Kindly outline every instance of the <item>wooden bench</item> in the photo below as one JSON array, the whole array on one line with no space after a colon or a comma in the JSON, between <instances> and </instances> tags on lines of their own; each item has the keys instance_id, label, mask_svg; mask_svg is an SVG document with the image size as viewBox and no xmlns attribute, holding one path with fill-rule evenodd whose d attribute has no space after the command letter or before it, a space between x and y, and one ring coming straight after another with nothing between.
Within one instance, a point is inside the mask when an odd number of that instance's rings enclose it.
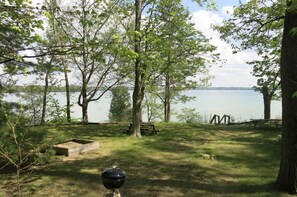
<instances>
[{"instance_id":1,"label":"wooden bench","mask_svg":"<svg viewBox=\"0 0 297 197\"><path fill-rule=\"evenodd\" d=\"M270 125L268 126L275 126L277 129L280 124L281 126L281 119L251 119L250 124L251 122L254 126L254 130L255 129L257 125L265 125L266 123Z\"/></svg>"},{"instance_id":2,"label":"wooden bench","mask_svg":"<svg viewBox=\"0 0 297 197\"><path fill-rule=\"evenodd\" d=\"M153 123L148 122L146 123L141 123L140 125L140 129L142 134L148 134L146 133L151 132L151 134L157 134L159 131L155 126ZM132 132L133 125L134 124L130 123L128 128L127 130L127 134L131 134Z\"/></svg>"}]
</instances>

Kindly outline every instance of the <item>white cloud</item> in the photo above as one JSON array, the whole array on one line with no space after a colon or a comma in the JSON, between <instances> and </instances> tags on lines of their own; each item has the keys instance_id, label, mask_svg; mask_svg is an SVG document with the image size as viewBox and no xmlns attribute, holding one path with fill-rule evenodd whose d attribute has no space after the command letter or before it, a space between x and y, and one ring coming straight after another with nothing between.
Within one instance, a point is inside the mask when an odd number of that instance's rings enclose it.
<instances>
[{"instance_id":1,"label":"white cloud","mask_svg":"<svg viewBox=\"0 0 297 197\"><path fill-rule=\"evenodd\" d=\"M226 15L232 15L234 11L234 7L232 6L226 6L222 7L222 13Z\"/></svg>"},{"instance_id":2,"label":"white cloud","mask_svg":"<svg viewBox=\"0 0 297 197\"><path fill-rule=\"evenodd\" d=\"M212 30L211 27L212 24L221 24L223 19L218 15L211 12L212 11L201 10L192 14L192 21L195 25L195 28L203 32L207 37L211 37L215 35L217 35L217 33Z\"/></svg>"},{"instance_id":3,"label":"white cloud","mask_svg":"<svg viewBox=\"0 0 297 197\"><path fill-rule=\"evenodd\" d=\"M195 28L202 32L207 37L211 39L210 43L218 47L216 48L220 54L222 59L226 60L226 63L221 67L217 65L210 67L210 73L215 77L212 82L213 86L238 86L254 86L256 83L256 79L251 75L252 67L246 64L247 61L251 61L257 58L257 54L252 51L245 51L233 54L231 46L227 43L221 40L219 33L211 29L212 25L218 25L222 24L223 18L217 14L210 11L200 10L192 14L192 21L195 25ZM230 6L226 6L223 10L225 12L228 10L230 12L234 9Z\"/></svg>"}]
</instances>

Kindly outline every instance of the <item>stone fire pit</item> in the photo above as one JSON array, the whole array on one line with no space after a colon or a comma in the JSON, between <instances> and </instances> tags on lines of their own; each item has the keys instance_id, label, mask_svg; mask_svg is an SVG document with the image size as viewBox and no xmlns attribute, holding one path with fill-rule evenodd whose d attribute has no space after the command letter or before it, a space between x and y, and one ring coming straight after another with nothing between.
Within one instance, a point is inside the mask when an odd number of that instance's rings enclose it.
<instances>
[{"instance_id":1,"label":"stone fire pit","mask_svg":"<svg viewBox=\"0 0 297 197\"><path fill-rule=\"evenodd\" d=\"M71 140L65 141L60 143L53 146L53 148L56 152L57 155L64 155L69 156L73 155L78 154L89 151L99 148L99 143L95 141L91 140L73 139Z\"/></svg>"}]
</instances>

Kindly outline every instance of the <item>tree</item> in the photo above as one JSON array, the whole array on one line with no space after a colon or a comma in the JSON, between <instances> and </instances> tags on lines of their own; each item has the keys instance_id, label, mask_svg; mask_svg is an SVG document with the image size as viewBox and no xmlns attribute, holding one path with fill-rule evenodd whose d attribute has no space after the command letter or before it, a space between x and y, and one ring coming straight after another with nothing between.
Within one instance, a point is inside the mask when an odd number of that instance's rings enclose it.
<instances>
[{"instance_id":1,"label":"tree","mask_svg":"<svg viewBox=\"0 0 297 197\"><path fill-rule=\"evenodd\" d=\"M47 101L49 100L47 100L50 84L49 86L50 76L54 69L52 63L53 57L51 57L49 61L45 60L45 58L41 58L41 61L39 61L38 67L41 69L39 70L44 72L44 83L43 100L42 111L40 125L44 125L45 123L46 113Z\"/></svg>"},{"instance_id":2,"label":"tree","mask_svg":"<svg viewBox=\"0 0 297 197\"><path fill-rule=\"evenodd\" d=\"M157 119L161 120L164 115L163 110L162 110L164 105L158 101L160 101L160 100L158 96L156 91L149 90L152 88L150 87L149 87L145 94L144 106L145 112L146 110L147 121L150 122L151 122Z\"/></svg>"},{"instance_id":3,"label":"tree","mask_svg":"<svg viewBox=\"0 0 297 197\"><path fill-rule=\"evenodd\" d=\"M1 10L0 21L1 21L0 26L0 64L6 63L6 70L11 72L17 70L16 66L18 62L22 62L22 58L28 56L20 53L27 50L31 47L30 45L40 39L39 35L35 33L35 29L42 29L42 20L36 16L38 16L38 11L31 5L29 1L25 0L10 0L8 1L0 1L0 12Z\"/></svg>"},{"instance_id":4,"label":"tree","mask_svg":"<svg viewBox=\"0 0 297 197\"><path fill-rule=\"evenodd\" d=\"M59 12L56 19L66 35L67 35L69 45L72 46L72 51L69 56L79 72L79 79L81 82L81 90L78 99L78 103L82 110L82 121L86 124L88 121L88 103L99 99L111 88L126 76L126 74L122 72L127 63L121 62L119 46L120 46L116 39L121 33L118 29L119 21L114 18L112 13L116 13L120 11L119 6L119 1L93 1L81 0L77 2L74 2L66 8L59 6L58 9Z\"/></svg>"},{"instance_id":5,"label":"tree","mask_svg":"<svg viewBox=\"0 0 297 197\"><path fill-rule=\"evenodd\" d=\"M160 64L159 72L157 75L158 80L151 80L160 82L156 85L163 88L160 92L159 96L164 105L164 122L170 122L171 106L171 102L175 99L180 99L180 92L189 89L197 87L200 81L206 82L208 77L207 72L207 63L214 64L218 59L218 54L214 53L216 47L210 44L209 42L200 31L196 30L190 22L190 13L179 1L163 1L156 5L156 12L152 20L155 24L159 24L155 29L156 35L154 44L157 44L151 48L154 50L159 51L161 61L157 62ZM195 77L198 73L201 78ZM188 78L196 78L195 80L191 80ZM203 73L205 78L203 79Z\"/></svg>"},{"instance_id":6,"label":"tree","mask_svg":"<svg viewBox=\"0 0 297 197\"><path fill-rule=\"evenodd\" d=\"M263 96L264 106L264 119L271 119L271 101L279 98L280 86L280 45L282 34L281 29L282 31L282 21L276 21L277 29L272 29L276 34L273 39L267 36L261 36L262 47L258 49L258 56L262 59L252 61L247 63L253 66L253 70L252 74L257 78L257 86L254 87L255 90L260 92Z\"/></svg>"},{"instance_id":7,"label":"tree","mask_svg":"<svg viewBox=\"0 0 297 197\"><path fill-rule=\"evenodd\" d=\"M297 86L297 69L296 71L297 63L297 57L296 53L297 49L297 36L296 32L297 26L297 0L291 0L287 2L287 7L285 15L283 35L282 43L281 56L281 73L282 105L283 108L282 113L282 130L281 153L281 160L279 172L277 179L277 184L279 188L290 193L290 194L295 195L297 192L297 151L296 147L297 137L297 100L296 96Z\"/></svg>"},{"instance_id":8,"label":"tree","mask_svg":"<svg viewBox=\"0 0 297 197\"><path fill-rule=\"evenodd\" d=\"M133 123L132 131L132 135L137 137L141 137L140 124L141 124L142 116L141 112L142 108L142 101L144 97L144 83L145 71L143 68L142 70L143 64L141 60L141 49L142 51L141 44L141 18L145 0L135 0L135 16L134 37L134 51L137 55L134 66L134 73L135 77L134 80L133 101L132 123Z\"/></svg>"},{"instance_id":9,"label":"tree","mask_svg":"<svg viewBox=\"0 0 297 197\"><path fill-rule=\"evenodd\" d=\"M278 94L278 90L280 90L280 76L279 59L271 58L271 56L269 56L265 55L262 59L263 60L256 60L251 62L247 62L252 65L253 65L253 75L258 78L257 81L257 86L254 87L255 90L260 92L263 96L264 106L264 119L270 119L271 117L271 109L270 111L271 104L271 100L279 98ZM277 57L279 57L278 54Z\"/></svg>"},{"instance_id":10,"label":"tree","mask_svg":"<svg viewBox=\"0 0 297 197\"><path fill-rule=\"evenodd\" d=\"M124 86L118 86L111 89L112 97L111 103L110 105L109 120L118 122L131 121L132 112L131 107L131 97L129 93L128 88Z\"/></svg>"},{"instance_id":11,"label":"tree","mask_svg":"<svg viewBox=\"0 0 297 197\"><path fill-rule=\"evenodd\" d=\"M265 46L265 42L258 42L262 39L255 39L267 35L271 35L270 40L275 41L275 38L279 36L279 30L283 31L281 35L282 41L278 43L281 47L280 66L282 105L282 129L281 152L281 158L280 167L276 183L280 189L288 192L293 195L297 193L297 173L296 169L297 165L297 152L296 148L297 136L297 114L296 116L297 106L296 94L297 88L297 74L296 70L297 62L297 55L296 57L297 45L296 33L297 25L297 1L293 0L283 1L285 0L273 1L269 1L269 3L265 4L266 1L260 1L252 0L247 3L247 5L246 9L250 9L251 13L247 18L242 17L241 25L236 26L235 23L224 26L222 30L232 29L232 32L222 31L224 32L223 36L227 36L237 30L241 32L249 33L245 35L239 34L235 34L238 39L243 39L243 47L260 46ZM259 9L253 9L255 5ZM233 19L231 20L235 21L238 19ZM284 22L280 20L284 18ZM275 27L277 31L273 31Z\"/></svg>"},{"instance_id":12,"label":"tree","mask_svg":"<svg viewBox=\"0 0 297 197\"><path fill-rule=\"evenodd\" d=\"M61 59L61 63L63 67L64 76L65 82L66 100L66 109L67 123L70 123L71 121L71 107L70 90L70 86L68 74L69 70L69 67L67 61L66 62L65 57L62 57Z\"/></svg>"},{"instance_id":13,"label":"tree","mask_svg":"<svg viewBox=\"0 0 297 197\"><path fill-rule=\"evenodd\" d=\"M242 50L252 49L252 50L256 51L260 59L247 62L248 64L253 65L253 75L258 78L255 90L263 94L264 108L264 119L270 119L270 104L272 99L277 98L277 93L280 88L279 80L280 82L279 74L280 44L282 36L283 22L285 4L285 0L273 1L251 0L245 4L241 4L235 8L231 18L227 19L223 22L223 25L215 28L221 33L221 38L229 42L233 47L235 52ZM240 41L238 42L233 42L232 40Z\"/></svg>"},{"instance_id":14,"label":"tree","mask_svg":"<svg viewBox=\"0 0 297 197\"><path fill-rule=\"evenodd\" d=\"M34 8L29 1L25 0L11 0L7 1L0 1L0 65L0 69L2 72L0 75L0 90L6 86L15 83L13 77L17 74L24 74L28 72L28 67L31 64L25 64L25 57L31 57L24 52L31 49L32 49L34 43L38 42L40 40L40 36L35 32L35 30L44 28L42 26L43 23L41 19L37 17L39 12L39 11Z\"/></svg>"},{"instance_id":15,"label":"tree","mask_svg":"<svg viewBox=\"0 0 297 197\"><path fill-rule=\"evenodd\" d=\"M43 94L44 88L43 90L37 86L35 85L30 85L25 87L25 90L20 96L22 100L22 105L24 105L26 110L25 113L26 117L28 117L27 123L31 124L36 125L40 124L42 115L43 103Z\"/></svg>"},{"instance_id":16,"label":"tree","mask_svg":"<svg viewBox=\"0 0 297 197\"><path fill-rule=\"evenodd\" d=\"M48 16L49 28L47 32L47 37L49 42L51 46L50 47L54 46L63 48L63 46L67 46L67 42L68 40L67 36L64 31L68 32L67 31L67 29L62 29L57 20L58 8L59 3L55 0L46 0L45 2L46 10L48 10L46 13L47 18ZM61 71L62 70L64 74L65 83L66 99L66 108L67 122L70 123L71 121L71 109L70 90L70 86L68 74L69 70L69 61L66 60L66 57L67 53L65 54L60 54L51 59L54 63L59 65Z\"/></svg>"},{"instance_id":17,"label":"tree","mask_svg":"<svg viewBox=\"0 0 297 197\"><path fill-rule=\"evenodd\" d=\"M161 57L158 53L153 53L157 51L156 50L152 53L150 49L151 45L155 40L150 38L152 31L157 29L159 23L154 23L152 20L156 11L155 7L159 4L161 5L164 2L170 3L170 1L159 1L153 0L149 1L141 0L135 0L135 13L134 36L134 50L136 57L134 67L134 79L133 102L133 121L132 136L141 137L140 128L140 124L142 120L142 102L144 98L145 90L147 83L152 72L160 71L157 62L151 60ZM202 1L196 0L201 5L204 3L212 4L212 1ZM175 0L174 3L180 5L182 1L179 0ZM142 13L147 10L146 14ZM166 69L161 72L165 73ZM142 17L144 14L146 17ZM166 17L166 15L163 16Z\"/></svg>"}]
</instances>

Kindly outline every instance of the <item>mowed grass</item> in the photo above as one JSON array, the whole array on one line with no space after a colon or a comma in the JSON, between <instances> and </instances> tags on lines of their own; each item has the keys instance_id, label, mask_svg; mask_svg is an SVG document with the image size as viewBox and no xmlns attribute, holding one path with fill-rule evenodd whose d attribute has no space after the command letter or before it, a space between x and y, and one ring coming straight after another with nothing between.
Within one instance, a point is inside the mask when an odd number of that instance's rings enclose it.
<instances>
[{"instance_id":1,"label":"mowed grass","mask_svg":"<svg viewBox=\"0 0 297 197\"><path fill-rule=\"evenodd\" d=\"M262 129L255 129L244 126L227 126L193 125L174 123L158 123L157 126L160 131L158 135L147 135L140 138L135 138L125 135L128 124L106 125L75 125L32 128L36 131L42 130L50 134L53 138L60 135L64 138L77 138L97 140L100 144L100 149L69 157L58 156L48 165L36 168L33 175L33 181L27 182L23 187L24 196L80 196L93 197L104 196L109 193L102 184L101 173L104 169L115 165L125 170L127 177L125 184L120 190L122 197L140 197L200 196L288 196L287 194L281 193L275 189L274 184L278 171L280 155L280 142L278 138L279 130L274 128ZM2 172L0 196L11 196L13 192L11 184L14 180L12 174Z\"/></svg>"}]
</instances>

